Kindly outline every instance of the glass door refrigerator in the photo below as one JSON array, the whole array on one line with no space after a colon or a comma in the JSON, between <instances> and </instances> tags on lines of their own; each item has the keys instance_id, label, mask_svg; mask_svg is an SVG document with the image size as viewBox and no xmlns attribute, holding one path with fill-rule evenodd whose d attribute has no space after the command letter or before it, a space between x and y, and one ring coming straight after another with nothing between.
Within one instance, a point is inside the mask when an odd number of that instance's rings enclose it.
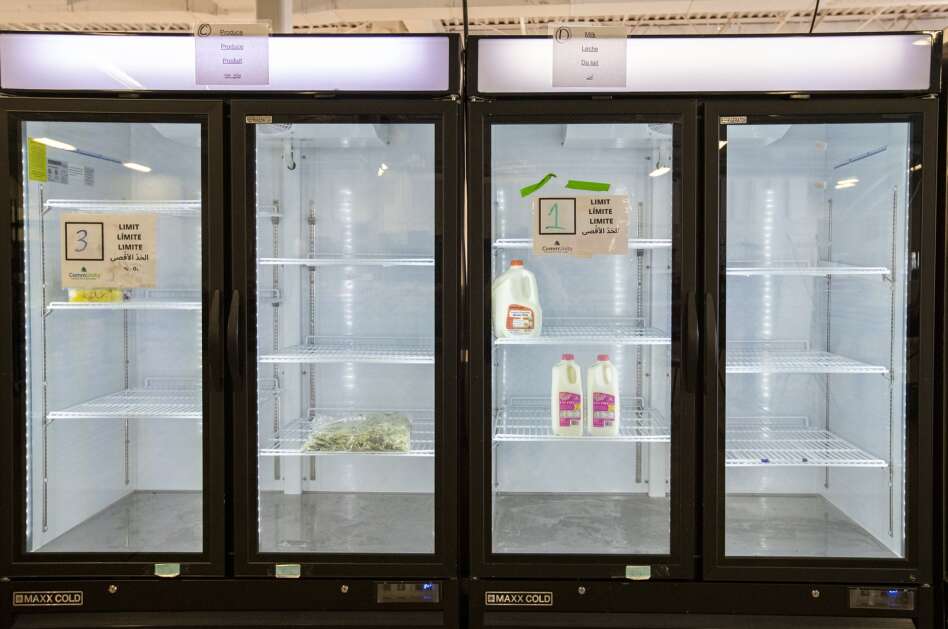
<instances>
[{"instance_id":1,"label":"glass door refrigerator","mask_svg":"<svg viewBox=\"0 0 948 629\"><path fill-rule=\"evenodd\" d=\"M587 40L573 58L556 49L571 37L482 37L470 45L470 202L468 218L470 342L469 397L472 617L477 626L734 626L929 627L932 622L932 443L937 111L939 35L882 35L626 39L623 58L601 54L611 47ZM577 79L568 68L598 54ZM622 60L624 83L607 79Z\"/></svg>"},{"instance_id":2,"label":"glass door refrigerator","mask_svg":"<svg viewBox=\"0 0 948 629\"><path fill-rule=\"evenodd\" d=\"M4 98L0 106L3 184L12 219L3 222L4 374L2 525L0 593L11 626L304 626L457 626L456 531L460 181L458 40L452 36L247 37L233 41L181 36L2 34L0 38L0 86L9 93L44 93L44 98ZM218 65L244 50L245 72L226 84L207 84L201 46L220 46ZM266 74L250 71L263 50Z\"/></svg>"}]
</instances>

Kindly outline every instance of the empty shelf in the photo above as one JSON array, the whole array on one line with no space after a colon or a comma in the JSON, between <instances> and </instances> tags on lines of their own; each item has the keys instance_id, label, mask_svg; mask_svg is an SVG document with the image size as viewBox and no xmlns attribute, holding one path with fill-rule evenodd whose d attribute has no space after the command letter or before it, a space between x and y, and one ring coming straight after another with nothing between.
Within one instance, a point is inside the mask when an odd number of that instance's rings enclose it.
<instances>
[{"instance_id":1,"label":"empty shelf","mask_svg":"<svg viewBox=\"0 0 948 629\"><path fill-rule=\"evenodd\" d=\"M882 468L887 467L886 461L876 458L832 432L824 430L760 429L734 429L726 431L726 467L778 466L863 467Z\"/></svg>"},{"instance_id":2,"label":"empty shelf","mask_svg":"<svg viewBox=\"0 0 948 629\"><path fill-rule=\"evenodd\" d=\"M201 200L184 200L150 201L146 200L128 201L57 199L51 199L44 202L44 211L55 209L77 211L100 212L137 212L162 213L184 215L199 215L201 208Z\"/></svg>"},{"instance_id":3,"label":"empty shelf","mask_svg":"<svg viewBox=\"0 0 948 629\"><path fill-rule=\"evenodd\" d=\"M672 244L671 239L630 238L628 242L629 250L648 249L671 248ZM507 238L494 240L493 249L532 249L533 245L531 238Z\"/></svg>"},{"instance_id":4,"label":"empty shelf","mask_svg":"<svg viewBox=\"0 0 948 629\"><path fill-rule=\"evenodd\" d=\"M842 356L826 352L818 351L763 349L732 349L727 349L726 368L727 373L842 373L887 374L889 370L883 366L867 364Z\"/></svg>"},{"instance_id":5,"label":"empty shelf","mask_svg":"<svg viewBox=\"0 0 948 629\"><path fill-rule=\"evenodd\" d=\"M890 269L886 267L859 266L823 261L813 263L802 261L781 261L775 264L756 264L752 262L737 261L739 262L729 263L726 269L726 274L730 276L810 276L814 277L835 276L880 276L890 274Z\"/></svg>"},{"instance_id":6,"label":"empty shelf","mask_svg":"<svg viewBox=\"0 0 948 629\"><path fill-rule=\"evenodd\" d=\"M412 338L402 339L384 338L316 337L312 343L285 348L273 353L261 355L259 359L260 363L328 363L351 362L391 364L432 364L434 360L434 341L429 338Z\"/></svg>"},{"instance_id":7,"label":"empty shelf","mask_svg":"<svg viewBox=\"0 0 948 629\"><path fill-rule=\"evenodd\" d=\"M670 427L658 410L642 408L633 398L622 400L619 434L615 436L558 436L553 433L550 406L550 400L546 398L512 398L504 408L497 411L494 426L494 442L572 441L604 441L670 443Z\"/></svg>"},{"instance_id":8,"label":"empty shelf","mask_svg":"<svg viewBox=\"0 0 948 629\"><path fill-rule=\"evenodd\" d=\"M380 266L384 267L401 266L434 266L434 257L397 257L375 256L341 256L319 256L315 258L258 258L258 264L264 266L306 266L310 267L325 266Z\"/></svg>"},{"instance_id":9,"label":"empty shelf","mask_svg":"<svg viewBox=\"0 0 948 629\"><path fill-rule=\"evenodd\" d=\"M193 389L129 389L110 394L71 406L63 410L50 412L47 416L49 422L59 419L139 418L184 419L202 419L202 393L199 388Z\"/></svg>"},{"instance_id":10,"label":"empty shelf","mask_svg":"<svg viewBox=\"0 0 948 629\"><path fill-rule=\"evenodd\" d=\"M579 344L594 345L669 345L671 340L668 334L658 329L643 327L641 319L627 318L548 318L543 321L540 336L530 337L524 336L497 338L493 341L498 345L555 345L566 344L575 345Z\"/></svg>"},{"instance_id":11,"label":"empty shelf","mask_svg":"<svg viewBox=\"0 0 948 629\"><path fill-rule=\"evenodd\" d=\"M314 429L314 421L310 419L299 419L282 429L261 445L258 453L263 456L339 456L344 455L397 456L433 456L435 439L434 428L434 414L431 410L358 411L335 409L317 409L317 415L325 415L342 417L375 412L399 412L410 419L411 427L409 450L405 452L323 451L304 450L303 447Z\"/></svg>"},{"instance_id":12,"label":"empty shelf","mask_svg":"<svg viewBox=\"0 0 948 629\"><path fill-rule=\"evenodd\" d=\"M200 311L202 307L202 302L178 301L141 300L126 300L113 302L77 302L55 301L48 304L48 310L185 310Z\"/></svg>"}]
</instances>

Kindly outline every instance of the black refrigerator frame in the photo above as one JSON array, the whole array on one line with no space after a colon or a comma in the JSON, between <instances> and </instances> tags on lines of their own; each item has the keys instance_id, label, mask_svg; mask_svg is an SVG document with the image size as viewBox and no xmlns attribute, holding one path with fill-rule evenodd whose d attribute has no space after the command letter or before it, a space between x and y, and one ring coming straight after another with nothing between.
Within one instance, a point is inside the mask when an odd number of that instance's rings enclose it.
<instances>
[{"instance_id":1,"label":"black refrigerator frame","mask_svg":"<svg viewBox=\"0 0 948 629\"><path fill-rule=\"evenodd\" d=\"M937 138L945 132L937 119L942 37L934 35L929 89L912 92L742 93L673 93L661 94L556 92L552 93L482 93L477 88L477 48L479 39L514 39L510 36L473 36L468 39L466 74L469 78L468 129L468 187L469 193L467 255L470 265L467 304L469 350L467 439L470 443L470 571L472 579L513 579L493 584L517 590L533 589L534 579L582 579L623 578L612 565L548 561L531 555L528 562L517 564L498 562L488 554L484 534L492 517L485 506L490 491L483 462L490 419L483 411L490 399L484 380L489 378L489 365L484 358L484 336L490 316L484 300L490 291L482 261L486 259L482 212L489 212L484 121L489 114L517 114L536 122L556 114L586 115L594 111L639 112L644 105L671 111L685 99L692 99L695 113L693 155L682 152L683 161L703 161L695 174L696 198L694 216L683 215L684 230L691 220L698 224L695 246L696 286L700 326L693 342L686 333L682 345L697 351L681 360L686 373L692 360L698 360L698 392L693 427L696 443L679 484L687 482L698 489L686 511L692 517L683 524L697 538L691 546L691 572L652 573L652 579L670 578L725 583L886 584L928 594L933 575L933 506L927 498L934 487L934 424L935 420L934 349L942 324L935 320L935 280L943 249L936 247L935 229L942 206L936 203L936 183L938 175ZM918 322L918 356L910 362L916 370L918 414L906 420L912 432L912 451L907 454L915 473L907 481L914 511L908 555L904 560L796 559L727 560L714 554L724 534L718 503L717 486L723 478L723 451L717 451L718 440L723 440L723 423L717 423L717 389L719 382L714 350L719 276L715 248L717 176L717 115L731 111L735 114L850 114L855 121L859 115L915 115L922 127L922 208L912 215L913 235L922 241L920 267L910 286L925 289L911 299ZM774 597L775 613L792 613L794 605ZM927 627L929 613L899 613L899 617L916 616ZM472 594L472 607L485 604Z\"/></svg>"},{"instance_id":2,"label":"black refrigerator frame","mask_svg":"<svg viewBox=\"0 0 948 629\"><path fill-rule=\"evenodd\" d=\"M232 228L231 276L233 289L227 320L228 365L233 385L235 456L233 468L235 502L234 569L235 576L274 576L276 564L299 564L302 577L450 578L456 575L457 560L458 413L460 390L460 331L456 316L460 308L460 136L461 104L453 97L438 99L374 99L292 100L235 100L231 102ZM436 126L436 162L440 168L440 177L436 177L435 257L437 318L436 323L436 368L435 525L436 549L433 555L261 553L256 548L257 512L257 433L255 388L246 384L256 382L256 351L252 333L255 329L253 314L255 289L256 256L254 246L255 188L252 123L247 123L247 116L271 117L274 122L354 122L379 121L434 122ZM235 357L246 362L237 365Z\"/></svg>"},{"instance_id":3,"label":"black refrigerator frame","mask_svg":"<svg viewBox=\"0 0 948 629\"><path fill-rule=\"evenodd\" d=\"M0 289L0 321L5 332L0 335L3 383L0 393L4 480L0 490L0 575L30 577L154 576L156 563L179 563L181 576L222 576L225 572L225 457L225 406L220 304L225 286L224 223L223 105L220 101L153 99L16 97L0 99L0 138L7 144L0 153L0 169L5 175L0 185L0 196L11 211L9 220L0 221L0 256L5 262ZM88 122L185 122L202 124L202 241L203 435L203 549L202 553L24 553L25 523L22 518L26 503L25 434L24 340L22 211L23 185L21 122L28 120L50 120Z\"/></svg>"}]
</instances>

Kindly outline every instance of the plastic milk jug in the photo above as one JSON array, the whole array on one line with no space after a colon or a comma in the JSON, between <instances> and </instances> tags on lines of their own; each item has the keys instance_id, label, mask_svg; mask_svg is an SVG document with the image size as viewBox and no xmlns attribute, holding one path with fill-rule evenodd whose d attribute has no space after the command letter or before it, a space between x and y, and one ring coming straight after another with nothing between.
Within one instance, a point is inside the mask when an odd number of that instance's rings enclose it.
<instances>
[{"instance_id":1,"label":"plastic milk jug","mask_svg":"<svg viewBox=\"0 0 948 629\"><path fill-rule=\"evenodd\" d=\"M583 392L581 372L580 368L574 360L574 354L562 354L562 359L552 368L552 392L551 396L552 422L552 430L555 435L568 436L581 436L583 432Z\"/></svg>"},{"instance_id":2,"label":"plastic milk jug","mask_svg":"<svg viewBox=\"0 0 948 629\"><path fill-rule=\"evenodd\" d=\"M521 336L540 336L542 317L537 284L534 274L523 267L523 260L516 259L511 261L510 268L495 279L492 286L493 320L494 335L499 338Z\"/></svg>"},{"instance_id":3,"label":"plastic milk jug","mask_svg":"<svg viewBox=\"0 0 948 629\"><path fill-rule=\"evenodd\" d=\"M617 372L614 366L609 360L609 356L605 354L598 354L596 363L587 371L586 421L586 433L595 436L615 436L619 433L620 407Z\"/></svg>"}]
</instances>

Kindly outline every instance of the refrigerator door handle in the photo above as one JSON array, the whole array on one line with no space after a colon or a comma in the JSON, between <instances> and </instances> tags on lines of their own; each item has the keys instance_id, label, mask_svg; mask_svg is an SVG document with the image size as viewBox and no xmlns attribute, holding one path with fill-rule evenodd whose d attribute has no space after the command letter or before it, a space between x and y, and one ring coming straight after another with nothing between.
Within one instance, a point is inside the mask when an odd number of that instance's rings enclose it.
<instances>
[{"instance_id":1,"label":"refrigerator door handle","mask_svg":"<svg viewBox=\"0 0 948 629\"><path fill-rule=\"evenodd\" d=\"M208 332L209 360L210 372L213 388L220 391L223 385L222 364L223 357L222 350L221 327L221 289L215 289L212 294L208 314L208 323L207 328Z\"/></svg>"},{"instance_id":2,"label":"refrigerator door handle","mask_svg":"<svg viewBox=\"0 0 948 629\"><path fill-rule=\"evenodd\" d=\"M697 387L699 365L698 361L700 349L700 335L695 292L689 290L686 300L686 309L685 350L686 354L684 364L685 370L684 379L686 391L695 392Z\"/></svg>"},{"instance_id":3,"label":"refrigerator door handle","mask_svg":"<svg viewBox=\"0 0 948 629\"><path fill-rule=\"evenodd\" d=\"M239 328L240 292L235 289L232 294L227 321L227 361L230 377L233 384L240 383Z\"/></svg>"},{"instance_id":4,"label":"refrigerator door handle","mask_svg":"<svg viewBox=\"0 0 948 629\"><path fill-rule=\"evenodd\" d=\"M718 342L717 323L714 298L710 292L706 293L705 308L705 339L706 345L705 349L715 378L721 377L723 382L723 374L717 374L719 366L718 355Z\"/></svg>"}]
</instances>

